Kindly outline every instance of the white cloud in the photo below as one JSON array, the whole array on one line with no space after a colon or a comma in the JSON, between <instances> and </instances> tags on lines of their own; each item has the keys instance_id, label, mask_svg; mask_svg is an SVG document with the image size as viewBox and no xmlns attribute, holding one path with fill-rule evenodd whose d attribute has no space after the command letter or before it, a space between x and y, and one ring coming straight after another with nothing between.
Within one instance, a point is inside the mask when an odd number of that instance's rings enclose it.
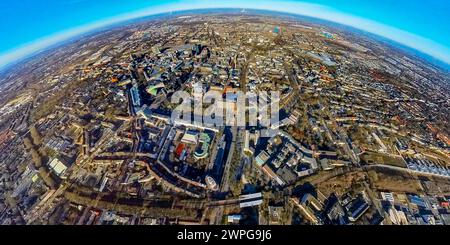
<instances>
[{"instance_id":1,"label":"white cloud","mask_svg":"<svg viewBox=\"0 0 450 245\"><path fill-rule=\"evenodd\" d=\"M420 51L440 60L450 65L450 49L429 39L415 35L405 31L366 19L354 16L320 5L299 2L281 1L277 2L264 0L249 0L245 1L235 0L222 1L212 0L195 0L188 3L170 4L161 5L114 17L97 22L72 29L44 38L40 39L28 44L0 55L0 67L1 67L63 41L93 30L113 24L119 23L123 21L155 14L172 11L194 9L221 8L246 8L277 11L307 16L326 20L350 26L379 35Z\"/></svg>"}]
</instances>

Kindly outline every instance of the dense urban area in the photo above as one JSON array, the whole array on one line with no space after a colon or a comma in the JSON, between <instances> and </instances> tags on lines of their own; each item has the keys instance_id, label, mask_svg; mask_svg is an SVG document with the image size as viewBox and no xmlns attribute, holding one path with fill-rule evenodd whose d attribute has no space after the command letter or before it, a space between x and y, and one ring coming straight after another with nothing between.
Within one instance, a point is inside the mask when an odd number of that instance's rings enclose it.
<instances>
[{"instance_id":1,"label":"dense urban area","mask_svg":"<svg viewBox=\"0 0 450 245\"><path fill-rule=\"evenodd\" d=\"M0 74L0 224L67 224L90 225L112 224L147 225L180 224L269 224L404 225L409 224L450 225L450 76L447 72L386 43L343 28L293 17L243 13L172 15L133 23L90 34L44 52ZM175 91L191 92L195 90L221 92L226 106L235 107L237 102L233 94L244 92L279 91L280 122L271 126L275 134L264 138L259 126L227 126L212 127L171 120L171 113L177 105L170 101Z\"/></svg>"}]
</instances>

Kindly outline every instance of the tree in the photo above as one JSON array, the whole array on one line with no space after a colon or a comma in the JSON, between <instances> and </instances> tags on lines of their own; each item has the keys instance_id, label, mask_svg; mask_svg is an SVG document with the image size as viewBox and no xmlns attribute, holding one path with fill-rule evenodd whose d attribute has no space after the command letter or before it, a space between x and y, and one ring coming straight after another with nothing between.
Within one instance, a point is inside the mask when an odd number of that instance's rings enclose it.
<instances>
[{"instance_id":1,"label":"tree","mask_svg":"<svg viewBox=\"0 0 450 245\"><path fill-rule=\"evenodd\" d=\"M39 174L40 176L44 181L47 186L52 189L56 189L56 183L54 179L52 178L51 173L43 166L39 168Z\"/></svg>"},{"instance_id":2,"label":"tree","mask_svg":"<svg viewBox=\"0 0 450 245\"><path fill-rule=\"evenodd\" d=\"M34 165L37 169L41 167L42 165L42 160L40 154L33 148L31 148L31 152L32 160L34 164Z\"/></svg>"},{"instance_id":3,"label":"tree","mask_svg":"<svg viewBox=\"0 0 450 245\"><path fill-rule=\"evenodd\" d=\"M35 125L31 125L33 126L30 126L30 133L33 140L34 145L37 145L38 146L42 144L42 139L40 134L36 128Z\"/></svg>"},{"instance_id":4,"label":"tree","mask_svg":"<svg viewBox=\"0 0 450 245\"><path fill-rule=\"evenodd\" d=\"M33 145L30 139L31 138L26 137L23 141L25 149L27 150L31 150L33 147Z\"/></svg>"}]
</instances>

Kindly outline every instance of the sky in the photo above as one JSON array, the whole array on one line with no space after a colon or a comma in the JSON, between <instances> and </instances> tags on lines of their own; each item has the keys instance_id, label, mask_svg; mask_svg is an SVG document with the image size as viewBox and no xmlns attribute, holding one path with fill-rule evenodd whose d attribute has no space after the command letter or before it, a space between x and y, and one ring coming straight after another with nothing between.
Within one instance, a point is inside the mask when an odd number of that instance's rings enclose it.
<instances>
[{"instance_id":1,"label":"sky","mask_svg":"<svg viewBox=\"0 0 450 245\"><path fill-rule=\"evenodd\" d=\"M99 28L131 19L159 13L180 10L206 8L248 8L272 10L293 13L327 20L351 26L385 37L429 55L450 65L450 1L440 0L305 0L298 1L292 0L181 0L51 0L1 0L0 5L0 28L2 35L0 39L0 68L62 41Z\"/></svg>"}]
</instances>

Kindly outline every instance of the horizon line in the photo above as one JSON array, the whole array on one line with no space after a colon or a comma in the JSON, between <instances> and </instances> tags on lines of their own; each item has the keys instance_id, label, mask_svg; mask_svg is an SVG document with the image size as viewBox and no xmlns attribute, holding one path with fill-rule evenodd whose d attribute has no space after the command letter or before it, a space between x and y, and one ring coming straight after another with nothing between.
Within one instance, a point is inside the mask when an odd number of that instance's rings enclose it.
<instances>
[{"instance_id":1,"label":"horizon line","mask_svg":"<svg viewBox=\"0 0 450 245\"><path fill-rule=\"evenodd\" d=\"M374 34L398 43L422 53L450 66L450 48L442 45L430 39L393 27L371 20L341 12L332 8L323 5L297 2L279 2L276 6L266 0L257 1L258 5L251 4L252 1L243 2L236 0L231 0L226 2L197 0L188 4L164 4L139 10L124 14L118 15L69 29L38 39L5 52L0 53L0 70L37 54L55 45L90 32L106 27L137 19L154 15L180 11L186 11L222 9L238 9L243 8L251 10L272 11L315 18L341 24Z\"/></svg>"}]
</instances>

